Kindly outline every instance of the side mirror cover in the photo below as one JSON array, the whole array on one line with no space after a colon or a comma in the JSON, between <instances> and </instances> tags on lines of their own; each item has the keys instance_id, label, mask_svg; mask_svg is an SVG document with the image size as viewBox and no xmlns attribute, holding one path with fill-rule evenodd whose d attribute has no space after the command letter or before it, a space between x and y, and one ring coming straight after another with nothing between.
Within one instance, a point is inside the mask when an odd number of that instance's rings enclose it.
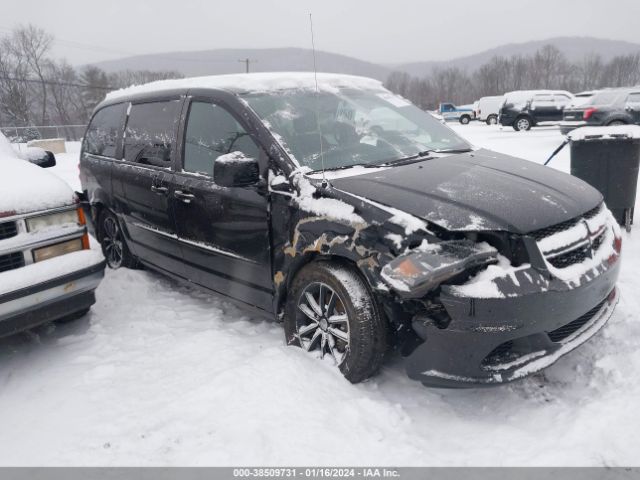
<instances>
[{"instance_id":1,"label":"side mirror cover","mask_svg":"<svg viewBox=\"0 0 640 480\"><path fill-rule=\"evenodd\" d=\"M216 184L225 187L244 187L258 184L260 180L259 164L255 158L247 157L241 152L231 152L231 153L219 156L214 161L214 180Z\"/></svg>"},{"instance_id":2,"label":"side mirror cover","mask_svg":"<svg viewBox=\"0 0 640 480\"><path fill-rule=\"evenodd\" d=\"M43 156L35 158L29 158L29 162L39 166L42 168L48 168L56 166L57 162L53 153L49 151L45 151Z\"/></svg>"}]
</instances>

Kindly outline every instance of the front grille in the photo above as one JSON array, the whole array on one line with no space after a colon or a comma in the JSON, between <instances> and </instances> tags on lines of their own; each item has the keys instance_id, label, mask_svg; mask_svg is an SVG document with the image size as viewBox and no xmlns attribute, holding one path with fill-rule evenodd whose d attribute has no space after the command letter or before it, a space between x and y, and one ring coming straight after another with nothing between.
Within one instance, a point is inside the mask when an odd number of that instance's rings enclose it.
<instances>
[{"instance_id":1,"label":"front grille","mask_svg":"<svg viewBox=\"0 0 640 480\"><path fill-rule=\"evenodd\" d=\"M552 331L547 333L552 342L560 342L567 338L581 328L588 322L600 311L606 300L606 297L605 299L589 311L577 319Z\"/></svg>"},{"instance_id":2,"label":"front grille","mask_svg":"<svg viewBox=\"0 0 640 480\"><path fill-rule=\"evenodd\" d=\"M572 265L576 264L581 263L591 256L591 247L588 245L580 247L569 251L569 252L547 259L550 264L557 268L565 268Z\"/></svg>"},{"instance_id":3,"label":"front grille","mask_svg":"<svg viewBox=\"0 0 640 480\"><path fill-rule=\"evenodd\" d=\"M5 222L0 224L0 240L8 239L17 235L17 222Z\"/></svg>"},{"instance_id":4,"label":"front grille","mask_svg":"<svg viewBox=\"0 0 640 480\"><path fill-rule=\"evenodd\" d=\"M580 218L574 218L561 223L537 230L528 234L528 235L533 237L538 241L550 236L561 232L567 230L577 224Z\"/></svg>"},{"instance_id":5,"label":"front grille","mask_svg":"<svg viewBox=\"0 0 640 480\"><path fill-rule=\"evenodd\" d=\"M26 266L25 265L24 256L21 251L9 254L0 256L0 272L8 271Z\"/></svg>"}]
</instances>

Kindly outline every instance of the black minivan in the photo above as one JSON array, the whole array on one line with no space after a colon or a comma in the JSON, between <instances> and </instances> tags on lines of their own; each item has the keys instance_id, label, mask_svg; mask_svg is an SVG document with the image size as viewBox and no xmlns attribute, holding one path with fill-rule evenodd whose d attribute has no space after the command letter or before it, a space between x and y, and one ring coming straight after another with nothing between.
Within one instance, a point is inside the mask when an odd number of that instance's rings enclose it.
<instances>
[{"instance_id":1,"label":"black minivan","mask_svg":"<svg viewBox=\"0 0 640 480\"><path fill-rule=\"evenodd\" d=\"M81 150L81 180L108 264L114 268L143 266L219 293L283 322L287 343L333 360L347 380L358 383L375 373L392 346L404 357L408 376L432 386L468 386L496 384L518 379L547 366L594 335L608 319L617 301L616 284L621 246L621 233L598 192L577 178L532 163L474 147L430 115L387 90L378 81L352 76L302 73L277 73L208 77L157 82L112 93L95 109Z\"/></svg>"}]
</instances>

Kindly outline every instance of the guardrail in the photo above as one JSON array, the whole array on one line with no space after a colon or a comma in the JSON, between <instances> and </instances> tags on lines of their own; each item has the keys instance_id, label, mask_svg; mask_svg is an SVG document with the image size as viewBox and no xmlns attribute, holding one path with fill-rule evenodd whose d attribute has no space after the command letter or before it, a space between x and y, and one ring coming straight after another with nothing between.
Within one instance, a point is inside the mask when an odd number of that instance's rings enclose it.
<instances>
[{"instance_id":1,"label":"guardrail","mask_svg":"<svg viewBox=\"0 0 640 480\"><path fill-rule=\"evenodd\" d=\"M55 125L53 126L38 126L16 127L0 127L0 131L13 143L25 143L31 140L42 139L63 138L67 141L80 141L86 129L86 125Z\"/></svg>"}]
</instances>

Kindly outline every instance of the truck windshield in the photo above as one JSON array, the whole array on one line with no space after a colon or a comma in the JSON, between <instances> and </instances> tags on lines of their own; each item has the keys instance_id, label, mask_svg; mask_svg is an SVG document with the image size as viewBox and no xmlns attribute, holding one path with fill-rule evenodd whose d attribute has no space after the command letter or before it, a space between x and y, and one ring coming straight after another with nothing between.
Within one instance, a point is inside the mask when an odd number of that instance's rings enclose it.
<instances>
[{"instance_id":1,"label":"truck windshield","mask_svg":"<svg viewBox=\"0 0 640 480\"><path fill-rule=\"evenodd\" d=\"M470 145L442 123L402 98L384 90L369 90L337 88L318 92L307 89L300 89L241 94L241 95L297 163L301 166L316 170L322 169L321 144L325 168L344 168L354 165L372 165L390 163L428 151L457 151L471 149Z\"/></svg>"}]
</instances>

